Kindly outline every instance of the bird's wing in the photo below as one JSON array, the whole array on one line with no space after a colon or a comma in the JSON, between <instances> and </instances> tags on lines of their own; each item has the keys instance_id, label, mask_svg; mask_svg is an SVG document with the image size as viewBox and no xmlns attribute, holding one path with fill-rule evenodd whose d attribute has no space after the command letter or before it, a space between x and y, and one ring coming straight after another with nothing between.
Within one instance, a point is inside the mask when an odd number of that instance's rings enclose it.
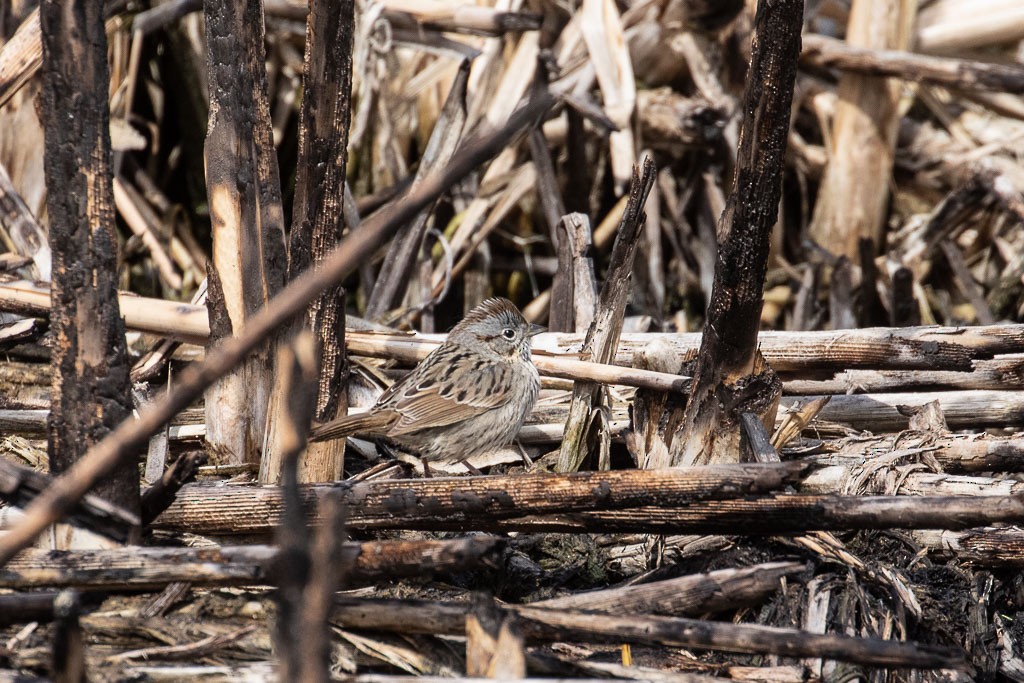
<instances>
[{"instance_id":1,"label":"bird's wing","mask_svg":"<svg viewBox=\"0 0 1024 683\"><path fill-rule=\"evenodd\" d=\"M507 402L511 378L511 368L503 362L483 362L466 369L470 371L454 372L447 377L442 374L434 379L419 377L394 395L390 406L400 417L389 427L388 435L395 436L458 423L496 408Z\"/></svg>"},{"instance_id":2,"label":"bird's wing","mask_svg":"<svg viewBox=\"0 0 1024 683\"><path fill-rule=\"evenodd\" d=\"M459 346L445 344L435 350L408 375L382 393L373 409L366 413L342 417L313 429L311 441L322 441L355 435L372 436L398 436L412 434L423 430L455 424L498 407L506 402L512 379L512 370L506 363L498 361L481 361L471 352Z\"/></svg>"}]
</instances>

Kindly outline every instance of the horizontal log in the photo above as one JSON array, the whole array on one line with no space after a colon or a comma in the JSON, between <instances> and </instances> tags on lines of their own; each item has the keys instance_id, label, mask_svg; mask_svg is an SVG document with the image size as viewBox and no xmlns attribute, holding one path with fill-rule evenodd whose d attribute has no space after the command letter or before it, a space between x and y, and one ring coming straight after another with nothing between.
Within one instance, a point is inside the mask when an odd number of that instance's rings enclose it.
<instances>
[{"instance_id":1,"label":"horizontal log","mask_svg":"<svg viewBox=\"0 0 1024 683\"><path fill-rule=\"evenodd\" d=\"M988 427L1012 428L1024 425L1024 391L955 391L848 395L844 393L831 396L831 400L818 416L819 422L808 428L826 434L837 432L835 425L874 432L898 432L908 428L909 419L895 408L900 405L920 406L937 399L946 416L947 422L952 429L968 429ZM567 414L567 406L545 403L536 406L519 435L519 441L527 444L560 442ZM961 464L974 470L1006 469L1002 463L1014 470L1020 466L1007 463L1020 462L1024 454L1021 450L1024 439L1017 444L982 446L957 445L960 459L970 458L976 462L972 465ZM629 426L626 401L613 404L611 429L613 436L620 436ZM202 437L205 431L202 425L181 425L170 428L171 440L192 440ZM801 405L819 397L784 395L782 402L783 406ZM6 411L0 410L0 420ZM41 425L44 418L36 418Z\"/></svg>"},{"instance_id":2,"label":"horizontal log","mask_svg":"<svg viewBox=\"0 0 1024 683\"><path fill-rule=\"evenodd\" d=\"M71 587L87 590L132 590L160 588L172 582L188 582L196 586L226 586L274 584L279 551L276 547L264 545L198 548L135 547L106 550L47 551L33 549L24 551L0 569L0 587L12 589ZM504 546L503 539L476 536L471 538L436 541L381 541L349 542L342 545L340 558L336 565L339 579L345 587L401 578L450 574L499 563Z\"/></svg>"},{"instance_id":3,"label":"horizontal log","mask_svg":"<svg viewBox=\"0 0 1024 683\"><path fill-rule=\"evenodd\" d=\"M825 444L834 451L806 456L801 458L822 467L835 466L858 466L877 463L883 459L904 462L910 459L934 459L943 472L952 473L999 472L1014 472L1024 469L1024 439L993 436L986 434L952 435L936 437L930 434L915 434L899 433L868 438L858 437Z\"/></svg>"},{"instance_id":4,"label":"horizontal log","mask_svg":"<svg viewBox=\"0 0 1024 683\"><path fill-rule=\"evenodd\" d=\"M118 296L122 314L129 329L161 335L170 339L202 345L208 336L208 320L205 306L138 297L122 293ZM537 357L536 363L541 372L547 376L571 379L585 379L597 382L649 388L654 390L681 392L689 390L689 377L590 362L568 357L551 358ZM9 310L30 315L49 315L49 290L30 283L16 283L12 285L0 284L0 310Z\"/></svg>"},{"instance_id":5,"label":"horizontal log","mask_svg":"<svg viewBox=\"0 0 1024 683\"><path fill-rule=\"evenodd\" d=\"M957 531L947 530L924 530L912 532L916 542L940 556L953 556L959 561L986 567L1024 567L1024 529L1018 526L1006 527L983 527Z\"/></svg>"},{"instance_id":6,"label":"horizontal log","mask_svg":"<svg viewBox=\"0 0 1024 683\"><path fill-rule=\"evenodd\" d=\"M1024 496L895 496L785 495L781 494L744 499L702 502L680 509L638 508L627 510L581 514L572 520L544 521L562 531L587 531L594 527L603 532L638 532L672 534L727 534L738 535L793 534L819 530L890 529L961 529L998 523L1024 524Z\"/></svg>"},{"instance_id":7,"label":"horizontal log","mask_svg":"<svg viewBox=\"0 0 1024 683\"><path fill-rule=\"evenodd\" d=\"M884 458L873 459L861 458L859 463L850 462L850 457L845 464L827 466L813 471L801 482L800 492L820 494L834 493L880 495L949 496L1006 496L1024 493L1024 483L1013 479L925 471L921 465L916 471L907 471L908 466L917 462L916 456L923 452L918 449L909 449L905 451L897 451Z\"/></svg>"},{"instance_id":8,"label":"horizontal log","mask_svg":"<svg viewBox=\"0 0 1024 683\"><path fill-rule=\"evenodd\" d=\"M683 375L677 375L649 370L612 365L558 356L533 355L533 362L542 376L578 381L588 381L601 383L650 389L657 391L676 392L689 392L691 377Z\"/></svg>"},{"instance_id":9,"label":"horizontal log","mask_svg":"<svg viewBox=\"0 0 1024 683\"><path fill-rule=\"evenodd\" d=\"M796 629L656 616L627 616L601 613L548 609L529 605L503 607L513 615L526 637L533 642L567 641L574 642L628 643L798 657L819 657L868 665L910 668L954 668L964 666L963 653L949 648L896 641L831 634L814 634ZM411 624L438 635L462 635L465 629L465 618L472 604L451 602L339 598L331 621L343 627L407 633Z\"/></svg>"},{"instance_id":10,"label":"horizontal log","mask_svg":"<svg viewBox=\"0 0 1024 683\"><path fill-rule=\"evenodd\" d=\"M866 462L860 465L834 465L816 470L806 477L800 487L802 492L810 494L851 494L921 496L1011 496L1015 494L1024 494L1024 480L952 474L941 472L905 472L906 463L894 463L891 467L871 465Z\"/></svg>"},{"instance_id":11,"label":"horizontal log","mask_svg":"<svg viewBox=\"0 0 1024 683\"><path fill-rule=\"evenodd\" d=\"M966 390L974 389L1001 390L1024 387L1024 354L1008 354L991 359L973 360L971 371L909 370L847 370L836 373L827 372L823 373L802 372L798 373L782 373L783 390L786 395L798 395L927 391ZM829 377L815 378L813 374L827 374Z\"/></svg>"},{"instance_id":12,"label":"horizontal log","mask_svg":"<svg viewBox=\"0 0 1024 683\"><path fill-rule=\"evenodd\" d=\"M522 427L517 438L520 443L526 445L552 443L560 442L564 433L564 421L557 423L539 423L527 424ZM612 439L621 441L621 437L631 427L628 419L612 420L608 423L609 434Z\"/></svg>"},{"instance_id":13,"label":"horizontal log","mask_svg":"<svg viewBox=\"0 0 1024 683\"><path fill-rule=\"evenodd\" d=\"M1024 439L1016 438L1002 438L984 434L974 434L966 436L947 436L929 440L929 445L935 449L930 451L947 472L972 472L995 471L1009 472L1024 470Z\"/></svg>"},{"instance_id":14,"label":"horizontal log","mask_svg":"<svg viewBox=\"0 0 1024 683\"><path fill-rule=\"evenodd\" d=\"M816 417L820 421L838 423L857 429L875 432L895 432L909 428L909 418L898 411L896 406L922 406L937 400L951 429L966 429L990 427L1011 427L1024 425L1024 391L967 390L961 391L865 394L861 395L832 395L830 401ZM783 405L789 406L797 402L801 404L820 398L819 396L806 396L790 401L783 398Z\"/></svg>"},{"instance_id":15,"label":"horizontal log","mask_svg":"<svg viewBox=\"0 0 1024 683\"><path fill-rule=\"evenodd\" d=\"M649 476L647 482L661 481L665 484L627 493L614 485L616 471L592 480L590 494L580 490L572 475L545 475L548 485L527 484L530 475L377 482L364 482L343 494L349 512L348 523L354 529L406 529L444 531L616 532L678 534L731 534L752 535L802 533L814 530L910 528L961 529L998 523L1024 523L1024 499L1020 496L931 496L925 497L782 494L770 495L740 494L744 498L709 499L735 484L705 492L699 501L688 486L673 485L671 475L655 471L630 473ZM284 505L278 488L253 486L223 487L188 485L182 489L176 502L152 524L155 528L211 535L266 533L272 529ZM330 484L303 487L303 495L311 501L334 489ZM358 488L371 483L381 486L378 490ZM629 478L636 486L644 477Z\"/></svg>"},{"instance_id":16,"label":"horizontal log","mask_svg":"<svg viewBox=\"0 0 1024 683\"><path fill-rule=\"evenodd\" d=\"M309 504L336 490L348 510L348 523L355 528L402 528L400 520L438 519L447 524L474 528L474 520L487 518L495 521L510 517L550 513L559 514L647 505L677 506L711 498L725 498L775 490L799 480L809 466L805 463L724 465L665 470L628 470L609 472L583 472L561 475L541 473L493 476L389 480L303 486L300 492ZM283 502L279 488L266 486L218 487L191 483L180 490L176 501L152 524L156 528L221 529L210 533L260 533L272 527L281 514Z\"/></svg>"},{"instance_id":17,"label":"horizontal log","mask_svg":"<svg viewBox=\"0 0 1024 683\"><path fill-rule=\"evenodd\" d=\"M759 349L776 372L805 372L809 370L830 370L838 372L850 369L905 370L942 370L971 371L971 360L991 358L1000 354L1020 353L1024 348L1024 325L1007 324L975 327L953 327L931 326L899 328L868 328L832 331L766 331L759 334ZM413 334L399 336L351 330L346 332L346 345L351 354L393 358L407 362L416 362L426 356L445 336ZM666 344L680 355L695 352L700 344L700 333L627 333L622 335L613 363L630 367L636 352L655 342ZM535 358L555 356L578 356L584 340L582 334L546 333L535 337L533 345Z\"/></svg>"},{"instance_id":18,"label":"horizontal log","mask_svg":"<svg viewBox=\"0 0 1024 683\"><path fill-rule=\"evenodd\" d=\"M677 672L633 666L625 667L618 665L591 661L573 663L573 669L598 677L532 677L516 679L516 683L635 683L639 680L654 680L660 683L720 683L724 680L739 683L745 681L760 683L802 683L810 679L801 666L753 667L728 666L722 669L731 676L727 679L717 675ZM121 670L124 678L156 681L175 680L201 680L213 683L248 683L275 679L279 667L273 662L260 662L246 665L221 666L211 665L162 665L152 664L128 666ZM344 675L333 679L339 683L462 683L494 683L494 678L460 677L454 680L451 676L431 675L408 675L373 673ZM19 675L10 679L14 683L43 683L43 679L29 679ZM538 660L528 653L527 660L530 664ZM616 673L628 674L628 677L615 677ZM7 682L0 671L0 683ZM543 669L539 673L550 673ZM649 672L649 678L643 676Z\"/></svg>"},{"instance_id":19,"label":"horizontal log","mask_svg":"<svg viewBox=\"0 0 1024 683\"><path fill-rule=\"evenodd\" d=\"M830 394L830 401L821 411L810 428L825 434L843 433L847 428L877 433L902 431L909 427L909 418L898 410L898 406L922 406L937 400L951 429L1016 428L1024 426L1024 390L980 390L859 394ZM528 418L523 441L529 443L559 441L567 415L567 405L540 401ZM613 401L611 417L614 424L623 425L628 418L628 401ZM781 403L784 408L803 405L822 396L796 396L784 395ZM535 425L548 425L543 430L534 428ZM784 417L781 413L777 418L777 426Z\"/></svg>"},{"instance_id":20,"label":"horizontal log","mask_svg":"<svg viewBox=\"0 0 1024 683\"><path fill-rule=\"evenodd\" d=\"M959 327L928 326L900 328L870 328L830 331L767 331L759 333L759 349L777 372L802 371L812 369L841 371L853 369L953 370L970 372L972 359L987 359L999 354L1021 353L1024 348L1024 324L998 324L989 326ZM210 333L205 306L120 294L119 303L128 328L202 345ZM422 359L445 335L388 335L348 329L345 343L354 355L384 355L412 362ZM635 333L622 335L614 361L615 365L630 367L636 351L657 340L668 344L681 354L698 350L700 333ZM26 281L0 284L0 309L40 316L49 315L49 289ZM577 356L583 344L583 334L547 333L533 338L536 356Z\"/></svg>"},{"instance_id":21,"label":"horizontal log","mask_svg":"<svg viewBox=\"0 0 1024 683\"><path fill-rule=\"evenodd\" d=\"M1024 391L979 391L957 391L848 395L844 394L834 395L809 428L824 434L834 434L842 431L839 427L876 432L897 432L908 428L909 419L897 410L898 405L920 406L937 399L951 429L1012 428L1024 426ZM560 440L567 412L567 406L544 403L536 406L520 434L522 443L552 443ZM22 411L0 410L0 430L12 434L39 435L45 427L48 411ZM1020 446L984 447L989 453L985 456L972 447L976 461L973 469L1000 469L999 460L1005 458L1017 463L1021 458ZM205 433L204 425L172 425L169 434L172 441L201 439ZM616 436L629 427L626 402L615 402L612 413L612 432ZM782 400L783 407L803 405L818 396L786 396Z\"/></svg>"}]
</instances>

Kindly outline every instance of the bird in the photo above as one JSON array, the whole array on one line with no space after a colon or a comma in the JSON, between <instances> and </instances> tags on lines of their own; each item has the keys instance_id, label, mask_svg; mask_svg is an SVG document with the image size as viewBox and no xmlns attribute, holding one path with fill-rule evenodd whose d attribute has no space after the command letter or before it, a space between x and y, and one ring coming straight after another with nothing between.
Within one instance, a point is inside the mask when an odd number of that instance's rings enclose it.
<instances>
[{"instance_id":1,"label":"bird","mask_svg":"<svg viewBox=\"0 0 1024 683\"><path fill-rule=\"evenodd\" d=\"M314 428L310 436L310 441L324 441L353 436L382 440L388 447L421 460L429 477L429 468L425 463L433 461L459 462L512 442L538 397L540 385L539 374L531 358L531 339L545 328L528 323L517 307L508 299L496 297L485 300L470 311L450 332L445 342L429 354L405 377L388 388L368 412L342 417Z\"/></svg>"}]
</instances>

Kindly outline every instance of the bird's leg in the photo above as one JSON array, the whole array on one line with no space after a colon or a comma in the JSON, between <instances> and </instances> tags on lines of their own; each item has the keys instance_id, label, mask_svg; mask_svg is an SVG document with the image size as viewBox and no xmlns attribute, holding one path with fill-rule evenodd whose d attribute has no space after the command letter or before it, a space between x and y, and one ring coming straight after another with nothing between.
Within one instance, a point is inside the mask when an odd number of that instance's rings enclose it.
<instances>
[{"instance_id":1,"label":"bird's leg","mask_svg":"<svg viewBox=\"0 0 1024 683\"><path fill-rule=\"evenodd\" d=\"M471 475L479 476L483 476L483 472L479 469L464 459L461 463L467 470Z\"/></svg>"},{"instance_id":2,"label":"bird's leg","mask_svg":"<svg viewBox=\"0 0 1024 683\"><path fill-rule=\"evenodd\" d=\"M517 439L513 442L517 448L522 459L525 467L527 471L531 470L534 465L533 460L529 456L525 448L521 442Z\"/></svg>"}]
</instances>

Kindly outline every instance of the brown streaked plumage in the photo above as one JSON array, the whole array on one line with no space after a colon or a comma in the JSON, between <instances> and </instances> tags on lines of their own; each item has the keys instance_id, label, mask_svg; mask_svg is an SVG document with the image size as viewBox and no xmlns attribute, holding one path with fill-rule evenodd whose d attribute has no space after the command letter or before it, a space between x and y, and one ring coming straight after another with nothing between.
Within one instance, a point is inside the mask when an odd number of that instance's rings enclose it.
<instances>
[{"instance_id":1,"label":"brown streaked plumage","mask_svg":"<svg viewBox=\"0 0 1024 683\"><path fill-rule=\"evenodd\" d=\"M445 342L418 364L411 373L384 392L369 412L337 419L312 430L311 441L321 441L356 435L381 439L425 461L460 461L510 442L517 434L539 393L539 375L530 357L531 338L535 331L512 302L502 298L492 298L481 303L453 328Z\"/></svg>"}]
</instances>

